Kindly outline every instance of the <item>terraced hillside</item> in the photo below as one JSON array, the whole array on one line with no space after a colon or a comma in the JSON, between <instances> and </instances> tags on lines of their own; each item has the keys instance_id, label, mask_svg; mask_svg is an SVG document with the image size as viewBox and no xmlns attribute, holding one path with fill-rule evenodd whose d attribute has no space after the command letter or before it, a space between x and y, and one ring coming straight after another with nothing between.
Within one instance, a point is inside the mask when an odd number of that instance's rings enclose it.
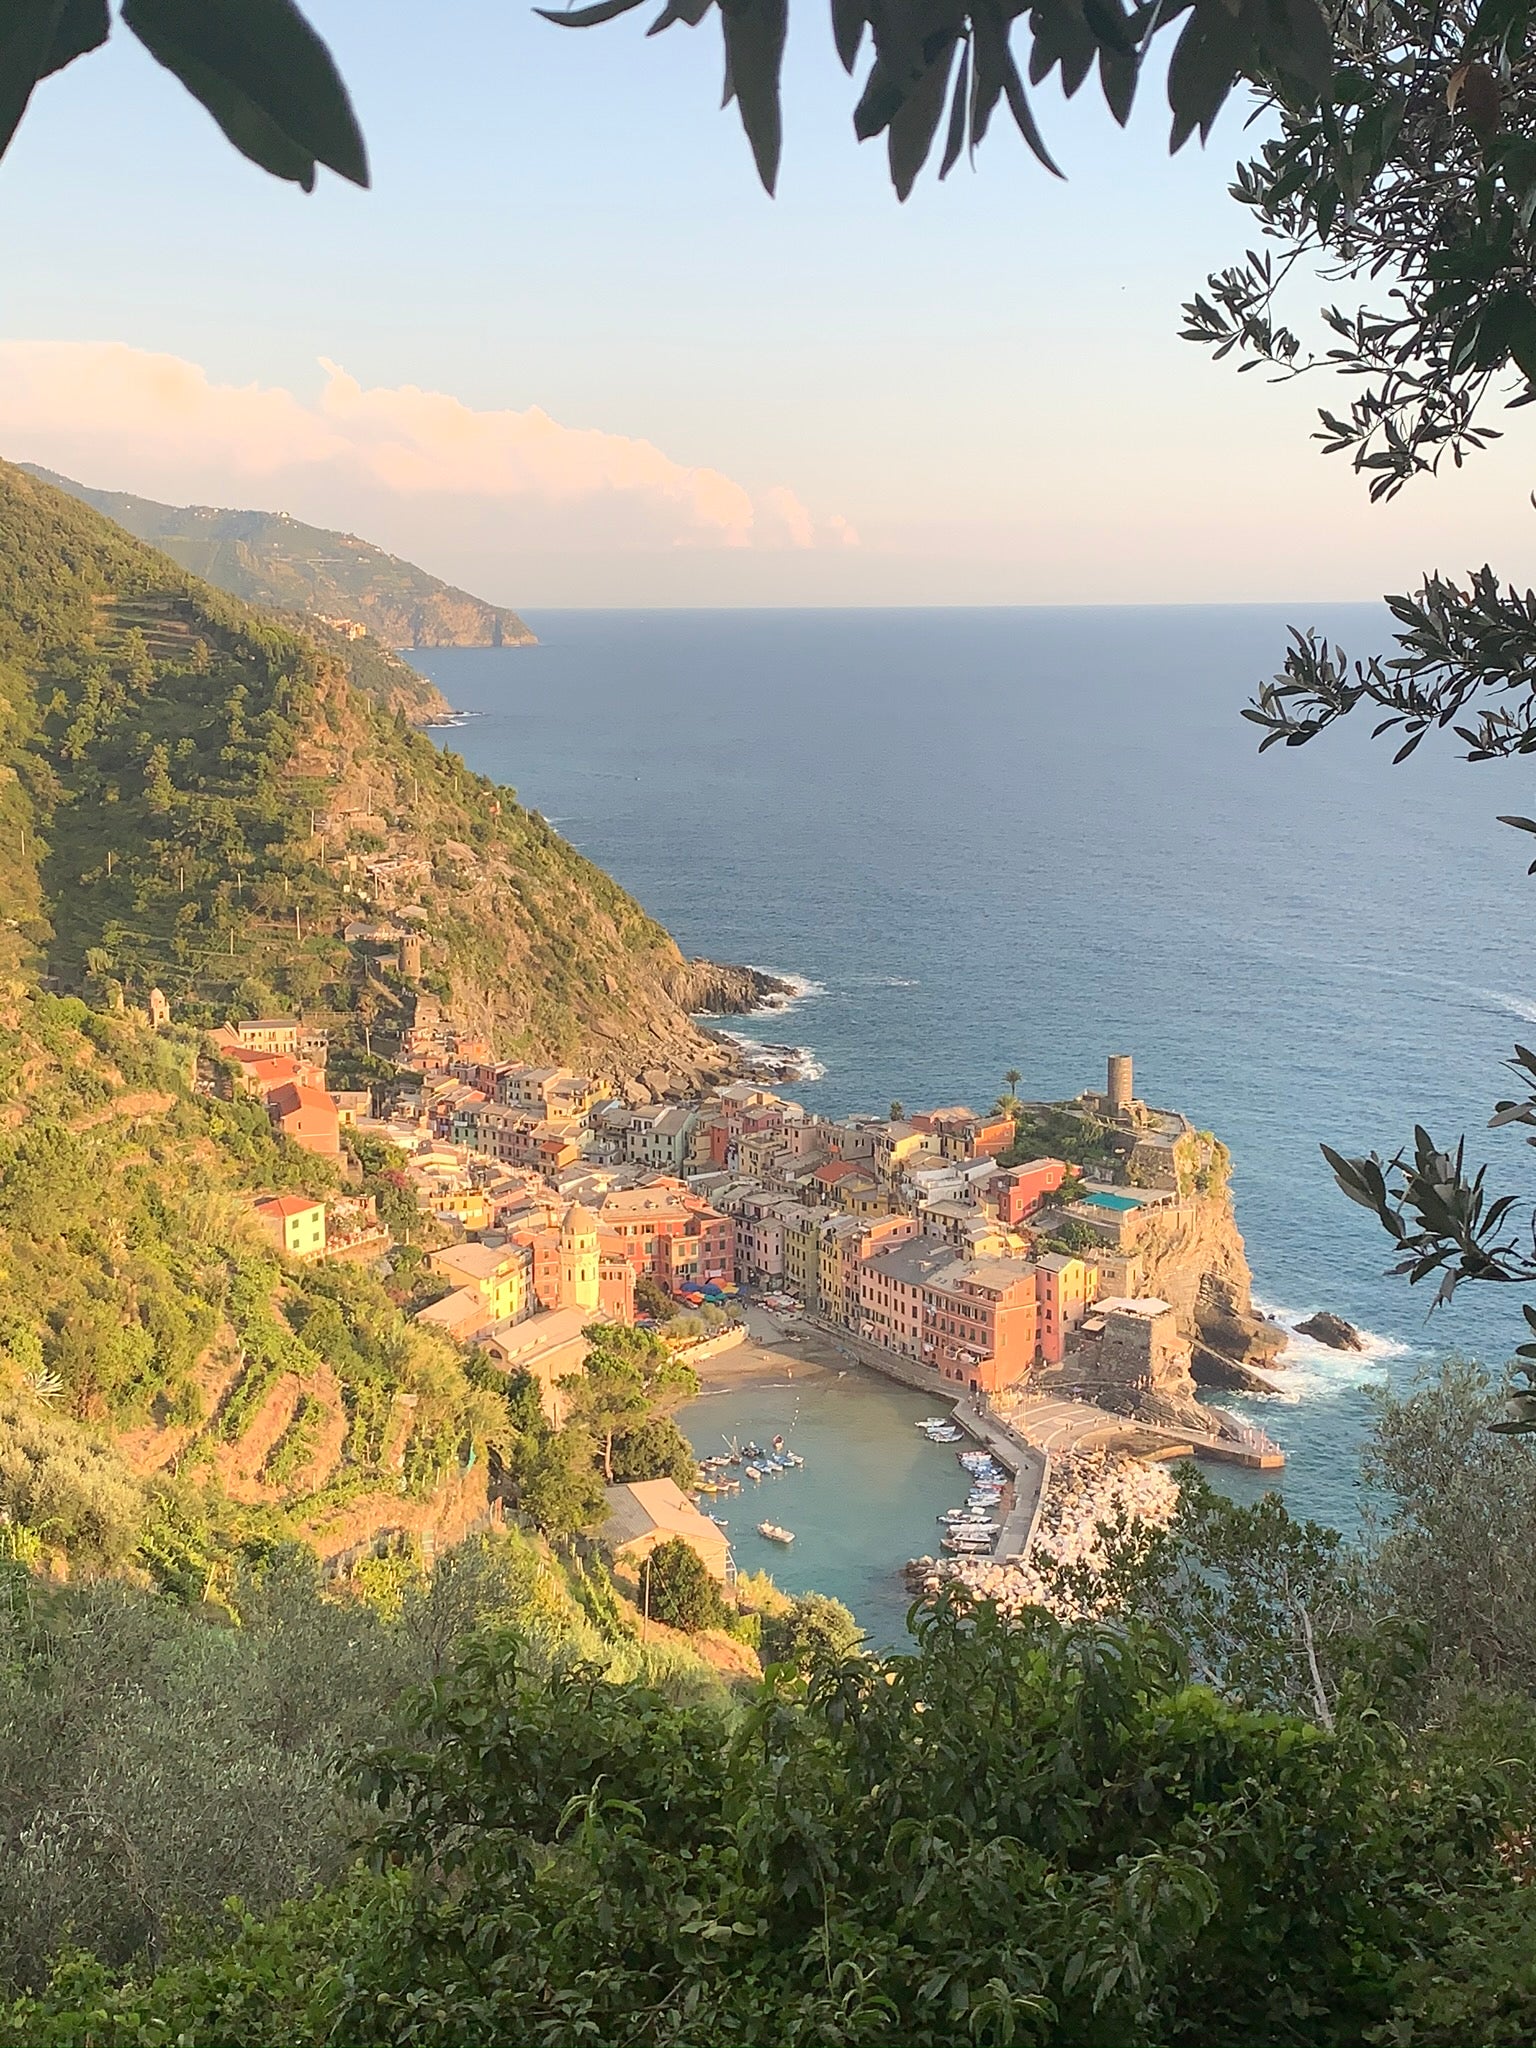
<instances>
[{"instance_id":1,"label":"terraced hillside","mask_svg":"<svg viewBox=\"0 0 1536 2048\"><path fill-rule=\"evenodd\" d=\"M343 1045L386 1033L412 991L345 943L344 927L362 911L409 912L425 935L424 980L508 1053L577 1059L616 1082L645 1070L685 1083L722 1068L722 1049L695 1029L673 998L685 968L674 942L617 884L574 851L547 823L356 687L343 655L218 593L75 500L15 468L0 464L0 964L105 1001L160 985L189 1020L296 1005L326 1020Z\"/></svg>"},{"instance_id":2,"label":"terraced hillside","mask_svg":"<svg viewBox=\"0 0 1536 2048\"><path fill-rule=\"evenodd\" d=\"M27 471L87 504L220 589L265 610L311 618L342 618L365 626L384 648L536 645L536 637L517 613L479 599L354 535L309 526L284 514L197 506L176 507L126 493L96 489L31 465Z\"/></svg>"},{"instance_id":3,"label":"terraced hillside","mask_svg":"<svg viewBox=\"0 0 1536 2048\"><path fill-rule=\"evenodd\" d=\"M253 1189L335 1190L337 1170L273 1137L259 1103L220 1100L195 1088L195 1034L154 1034L134 1014L113 1015L11 984L0 991L0 1515L81 1570L132 1569L193 1598L236 1545L301 1536L326 1556L388 1529L450 1541L485 1511L483 1443L506 1438L506 1402L470 1373L455 1346L408 1323L372 1273L352 1266L280 1267L250 1215Z\"/></svg>"}]
</instances>

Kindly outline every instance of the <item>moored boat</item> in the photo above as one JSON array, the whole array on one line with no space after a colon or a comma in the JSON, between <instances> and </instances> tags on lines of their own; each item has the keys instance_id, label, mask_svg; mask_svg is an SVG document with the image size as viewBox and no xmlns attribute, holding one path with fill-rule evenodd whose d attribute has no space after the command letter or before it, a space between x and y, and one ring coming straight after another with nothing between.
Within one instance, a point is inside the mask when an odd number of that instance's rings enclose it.
<instances>
[{"instance_id":1,"label":"moored boat","mask_svg":"<svg viewBox=\"0 0 1536 2048\"><path fill-rule=\"evenodd\" d=\"M792 1543L795 1539L794 1533L778 1525L766 1521L757 1525L758 1533L766 1539L783 1544Z\"/></svg>"}]
</instances>

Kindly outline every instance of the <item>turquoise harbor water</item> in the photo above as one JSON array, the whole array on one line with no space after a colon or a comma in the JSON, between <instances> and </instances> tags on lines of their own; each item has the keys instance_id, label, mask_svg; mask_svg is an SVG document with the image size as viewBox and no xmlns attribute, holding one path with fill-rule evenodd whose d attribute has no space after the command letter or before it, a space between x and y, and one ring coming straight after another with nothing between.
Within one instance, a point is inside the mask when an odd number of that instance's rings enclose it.
<instances>
[{"instance_id":1,"label":"turquoise harbor water","mask_svg":"<svg viewBox=\"0 0 1536 2048\"><path fill-rule=\"evenodd\" d=\"M1536 1017L1536 956L1524 843L1495 814L1533 810L1520 765L1468 766L1432 744L1398 770L1361 728L1260 758L1239 707L1281 660L1287 621L1320 627L1361 653L1384 645L1384 617L1374 607L932 612L548 614L532 619L544 644L530 651L440 650L414 657L473 718L444 741L507 783L637 894L690 951L796 973L810 985L794 1010L743 1028L810 1047L820 1075L793 1092L828 1111L993 1098L1008 1067L1022 1070L1024 1092L1057 1097L1101 1081L1107 1051L1134 1052L1138 1091L1215 1128L1233 1147L1237 1206L1261 1297L1296 1316L1328 1306L1374 1333L1365 1360L1301 1348L1285 1396L1252 1407L1291 1455L1283 1486L1295 1507L1339 1524L1354 1519L1365 1384L1407 1374L1439 1344L1501 1359L1515 1341L1516 1303L1496 1289L1470 1290L1428 1325L1426 1298L1385 1277L1387 1243L1333 1188L1316 1143L1393 1150L1420 1115L1438 1135L1470 1130L1510 1185L1530 1187L1529 1154L1514 1136L1478 1130L1504 1080L1500 1063ZM850 1457L876 1424L840 1414ZM876 1555L874 1534L850 1511L846 1542Z\"/></svg>"},{"instance_id":2,"label":"turquoise harbor water","mask_svg":"<svg viewBox=\"0 0 1536 2048\"><path fill-rule=\"evenodd\" d=\"M776 1433L806 1459L805 1466L705 1504L728 1522L733 1555L742 1571L769 1570L778 1585L790 1592L822 1591L845 1601L875 1641L889 1646L903 1640L908 1598L898 1569L911 1555L937 1554L939 1512L964 1501L969 1486L952 1447L930 1443L913 1425L936 1409L932 1400L868 1373L852 1370L845 1377L821 1372L761 1386L727 1386L706 1393L680 1413L680 1423L701 1456L718 1451L729 1441L769 1444ZM793 1530L796 1541L787 1547L758 1535L757 1524L765 1520Z\"/></svg>"}]
</instances>

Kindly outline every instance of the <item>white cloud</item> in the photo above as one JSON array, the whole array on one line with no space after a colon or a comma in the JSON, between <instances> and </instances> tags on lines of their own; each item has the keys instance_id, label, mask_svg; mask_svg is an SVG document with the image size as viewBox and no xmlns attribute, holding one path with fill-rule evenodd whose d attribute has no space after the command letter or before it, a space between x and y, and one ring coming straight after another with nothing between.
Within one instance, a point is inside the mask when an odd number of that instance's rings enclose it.
<instances>
[{"instance_id":1,"label":"white cloud","mask_svg":"<svg viewBox=\"0 0 1536 2048\"><path fill-rule=\"evenodd\" d=\"M564 426L540 409L478 411L449 395L412 386L366 389L339 367L323 361L324 382L313 401L281 388L217 383L197 364L118 343L0 342L0 453L53 467L85 482L179 502L252 503L322 524L349 527L388 546L444 558L473 534L476 556L676 550L814 550L857 545L857 535L841 516L818 518L783 484L755 492L716 469L678 463L650 442L595 429Z\"/></svg>"}]
</instances>

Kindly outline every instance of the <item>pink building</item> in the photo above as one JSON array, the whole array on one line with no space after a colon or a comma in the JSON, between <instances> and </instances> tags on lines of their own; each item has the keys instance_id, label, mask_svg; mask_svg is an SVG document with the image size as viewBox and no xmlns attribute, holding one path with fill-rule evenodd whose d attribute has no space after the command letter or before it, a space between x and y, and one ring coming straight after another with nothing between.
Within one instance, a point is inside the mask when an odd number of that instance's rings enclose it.
<instances>
[{"instance_id":1,"label":"pink building","mask_svg":"<svg viewBox=\"0 0 1536 2048\"><path fill-rule=\"evenodd\" d=\"M987 1185L987 1194L1001 1222L1011 1227L1020 1223L1062 1186L1068 1172L1066 1162L1051 1158L1039 1158L1014 1167L1000 1170Z\"/></svg>"}]
</instances>

